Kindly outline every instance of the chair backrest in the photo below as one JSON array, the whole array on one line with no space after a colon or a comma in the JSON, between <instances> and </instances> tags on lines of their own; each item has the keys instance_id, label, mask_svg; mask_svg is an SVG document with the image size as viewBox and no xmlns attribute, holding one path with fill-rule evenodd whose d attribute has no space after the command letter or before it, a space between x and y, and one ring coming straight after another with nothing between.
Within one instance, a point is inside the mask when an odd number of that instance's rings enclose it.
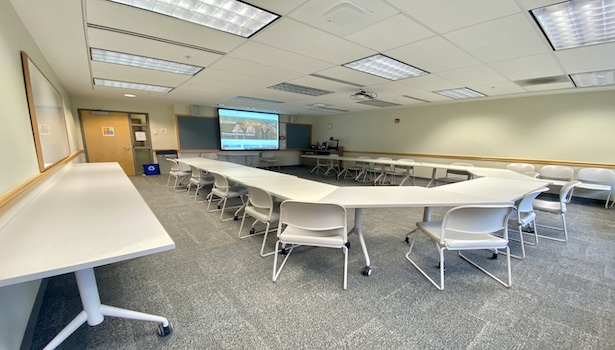
<instances>
[{"instance_id":1,"label":"chair backrest","mask_svg":"<svg viewBox=\"0 0 615 350\"><path fill-rule=\"evenodd\" d=\"M461 206L450 209L446 214L442 222L442 228L441 232L440 243L443 244L447 234L453 232L469 234L479 234L494 233L503 230L505 239L507 240L507 228L508 218L514 207L511 205L480 205L478 206Z\"/></svg>"},{"instance_id":2,"label":"chair backrest","mask_svg":"<svg viewBox=\"0 0 615 350\"><path fill-rule=\"evenodd\" d=\"M612 185L615 179L615 172L609 169L595 168L583 168L578 171L576 179L581 182L590 183L601 184Z\"/></svg>"},{"instance_id":3,"label":"chair backrest","mask_svg":"<svg viewBox=\"0 0 615 350\"><path fill-rule=\"evenodd\" d=\"M553 165L548 165L541 168L539 172L539 178L544 179L548 179L565 181L569 181L573 179L574 172L573 168L567 166Z\"/></svg>"},{"instance_id":4,"label":"chair backrest","mask_svg":"<svg viewBox=\"0 0 615 350\"><path fill-rule=\"evenodd\" d=\"M345 239L347 235L346 209L340 205L329 203L320 203L304 202L289 200L285 200L280 207L280 229L284 224L306 230L317 231L322 231L339 229L344 228L341 230Z\"/></svg>"},{"instance_id":5,"label":"chair backrest","mask_svg":"<svg viewBox=\"0 0 615 350\"><path fill-rule=\"evenodd\" d=\"M571 201L573 193L575 187L581 183L580 181L570 181L563 185L560 191L559 198L560 196L560 203L561 203L563 207Z\"/></svg>"},{"instance_id":6,"label":"chair backrest","mask_svg":"<svg viewBox=\"0 0 615 350\"><path fill-rule=\"evenodd\" d=\"M219 158L218 157L216 153L205 152L200 154L200 156L203 158L211 159L215 160Z\"/></svg>"},{"instance_id":7,"label":"chair backrest","mask_svg":"<svg viewBox=\"0 0 615 350\"><path fill-rule=\"evenodd\" d=\"M529 213L533 211L533 202L540 194L545 192L549 190L547 187L543 187L536 190L530 192L524 195L521 199L517 201L516 206L516 210L521 213Z\"/></svg>"},{"instance_id":8,"label":"chair backrest","mask_svg":"<svg viewBox=\"0 0 615 350\"><path fill-rule=\"evenodd\" d=\"M374 167L374 169L382 169L389 170L391 169L391 165L385 164L380 164L372 163ZM392 158L388 157L378 157L377 160L392 161Z\"/></svg>"},{"instance_id":9,"label":"chair backrest","mask_svg":"<svg viewBox=\"0 0 615 350\"><path fill-rule=\"evenodd\" d=\"M271 209L273 206L273 199L271 195L267 192L257 187L247 186L248 192L248 197L250 205L251 205L257 208L264 209Z\"/></svg>"},{"instance_id":10,"label":"chair backrest","mask_svg":"<svg viewBox=\"0 0 615 350\"><path fill-rule=\"evenodd\" d=\"M275 157L273 152L265 151L267 152L262 152L261 154L261 158L266 159L273 159Z\"/></svg>"},{"instance_id":11,"label":"chair backrest","mask_svg":"<svg viewBox=\"0 0 615 350\"><path fill-rule=\"evenodd\" d=\"M170 158L164 158L168 161L172 163L170 170L171 171L179 171L180 167L179 168L179 164L176 159Z\"/></svg>"},{"instance_id":12,"label":"chair backrest","mask_svg":"<svg viewBox=\"0 0 615 350\"><path fill-rule=\"evenodd\" d=\"M412 169L413 167L413 165L398 164L396 164L391 167L391 170L393 170L396 168L400 168L405 170ZM416 162L412 159L398 159L398 161L408 163L414 163Z\"/></svg>"},{"instance_id":13,"label":"chair backrest","mask_svg":"<svg viewBox=\"0 0 615 350\"><path fill-rule=\"evenodd\" d=\"M228 190L229 186L228 179L224 176L220 174L214 172L210 172L213 174L214 178L214 187L219 189Z\"/></svg>"},{"instance_id":14,"label":"chair backrest","mask_svg":"<svg viewBox=\"0 0 615 350\"><path fill-rule=\"evenodd\" d=\"M524 174L524 173L528 173L535 172L535 166L531 164L525 163L510 163L506 165L506 168L513 171Z\"/></svg>"},{"instance_id":15,"label":"chair backrest","mask_svg":"<svg viewBox=\"0 0 615 350\"><path fill-rule=\"evenodd\" d=\"M201 177L201 170L195 167L191 166L191 177L197 179Z\"/></svg>"}]
</instances>

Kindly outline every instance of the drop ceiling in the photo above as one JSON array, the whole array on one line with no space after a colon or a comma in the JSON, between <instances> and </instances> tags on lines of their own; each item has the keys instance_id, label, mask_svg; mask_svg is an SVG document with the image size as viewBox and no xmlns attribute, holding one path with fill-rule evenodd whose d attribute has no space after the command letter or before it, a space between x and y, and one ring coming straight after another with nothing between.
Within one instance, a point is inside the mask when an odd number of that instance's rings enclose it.
<instances>
[{"instance_id":1,"label":"drop ceiling","mask_svg":"<svg viewBox=\"0 0 615 350\"><path fill-rule=\"evenodd\" d=\"M32 36L66 89L72 96L122 98L125 93L135 94L137 100L166 102L176 104L261 110L293 115L330 115L337 110L353 112L443 103L464 103L439 95L433 91L466 87L492 98L505 98L541 93L584 92L589 88L576 88L568 74L615 69L615 43L554 51L529 13L534 8L562 2L546 0L351 0L246 0L251 4L279 15L279 19L247 39L162 15L103 0L58 0L54 1L10 0ZM91 47L206 67L194 77L93 61L88 58ZM393 81L347 68L341 65L379 53L427 71L429 75ZM169 93L157 93L93 85L93 78L117 80L172 87ZM323 96L310 96L268 88L281 82L334 92ZM348 98L360 90L374 92L378 95L374 104ZM272 106L231 100L238 96L281 102ZM315 106L325 106L326 112L315 110ZM551 83L550 77L559 77L556 84ZM593 89L615 89L611 86Z\"/></svg>"}]
</instances>

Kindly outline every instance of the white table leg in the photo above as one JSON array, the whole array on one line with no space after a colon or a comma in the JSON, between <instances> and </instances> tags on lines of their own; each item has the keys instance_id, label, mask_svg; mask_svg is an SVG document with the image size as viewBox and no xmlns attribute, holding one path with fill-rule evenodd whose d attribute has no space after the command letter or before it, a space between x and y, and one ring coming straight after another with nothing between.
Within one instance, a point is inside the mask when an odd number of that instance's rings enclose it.
<instances>
[{"instance_id":1,"label":"white table leg","mask_svg":"<svg viewBox=\"0 0 615 350\"><path fill-rule=\"evenodd\" d=\"M426 187L428 188L432 186L435 186L436 182L436 176L437 168L433 168L432 173L432 175L430 181L427 185Z\"/></svg>"},{"instance_id":2,"label":"white table leg","mask_svg":"<svg viewBox=\"0 0 615 350\"><path fill-rule=\"evenodd\" d=\"M354 228L350 232L355 232L358 236L364 254L365 260L365 266L362 272L363 275L367 276L371 275L371 263L366 246L363 235L362 228L362 208L355 208Z\"/></svg>"},{"instance_id":3,"label":"white table leg","mask_svg":"<svg viewBox=\"0 0 615 350\"><path fill-rule=\"evenodd\" d=\"M97 325L103 322L105 316L112 316L116 317L157 322L160 324L159 335L165 336L171 333L171 329L169 321L164 317L152 315L105 305L101 305L93 268L88 268L75 272L76 279L82 303L84 310L79 313L43 350L49 350L54 349L78 329L81 325L87 321L88 325L93 326Z\"/></svg>"}]
</instances>

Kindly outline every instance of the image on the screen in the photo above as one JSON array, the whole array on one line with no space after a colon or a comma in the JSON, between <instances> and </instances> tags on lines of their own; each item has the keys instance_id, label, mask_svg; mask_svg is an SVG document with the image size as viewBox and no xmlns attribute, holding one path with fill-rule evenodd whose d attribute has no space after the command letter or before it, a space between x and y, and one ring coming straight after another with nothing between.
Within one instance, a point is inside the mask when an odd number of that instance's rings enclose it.
<instances>
[{"instance_id":1,"label":"image on the screen","mask_svg":"<svg viewBox=\"0 0 615 350\"><path fill-rule=\"evenodd\" d=\"M279 115L277 114L226 109L218 109L218 113L220 136L220 150L274 150L279 149Z\"/></svg>"}]
</instances>

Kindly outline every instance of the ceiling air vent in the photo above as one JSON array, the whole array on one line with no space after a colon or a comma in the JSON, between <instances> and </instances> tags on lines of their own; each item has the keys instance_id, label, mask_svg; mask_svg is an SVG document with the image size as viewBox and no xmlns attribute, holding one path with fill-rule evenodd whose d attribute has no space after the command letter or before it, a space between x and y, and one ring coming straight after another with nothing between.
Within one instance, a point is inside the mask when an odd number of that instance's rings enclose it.
<instances>
[{"instance_id":1,"label":"ceiling air vent","mask_svg":"<svg viewBox=\"0 0 615 350\"><path fill-rule=\"evenodd\" d=\"M543 77L515 81L515 83L519 85L520 86L531 86L549 84L557 83L568 82L570 81L568 77L569 76L563 75L559 76Z\"/></svg>"},{"instance_id":2,"label":"ceiling air vent","mask_svg":"<svg viewBox=\"0 0 615 350\"><path fill-rule=\"evenodd\" d=\"M356 102L358 103L372 106L379 107L388 107L401 106L401 105L380 100L374 99L371 100L364 101L360 102Z\"/></svg>"}]
</instances>

